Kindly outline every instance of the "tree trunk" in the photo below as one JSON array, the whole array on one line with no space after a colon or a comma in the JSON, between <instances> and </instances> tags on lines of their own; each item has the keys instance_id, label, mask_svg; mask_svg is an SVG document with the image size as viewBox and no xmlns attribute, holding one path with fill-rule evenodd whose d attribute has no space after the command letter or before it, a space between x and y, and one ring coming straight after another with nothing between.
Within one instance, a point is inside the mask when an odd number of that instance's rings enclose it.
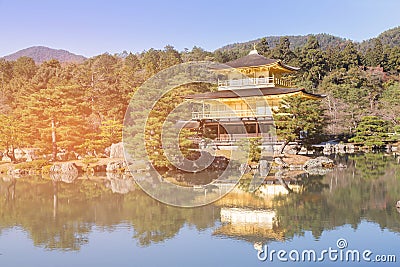
<instances>
[{"instance_id":1,"label":"tree trunk","mask_svg":"<svg viewBox=\"0 0 400 267\"><path fill-rule=\"evenodd\" d=\"M15 163L16 161L15 154L15 150L13 146L8 146L7 144L7 149L5 153L6 156L10 158L12 163Z\"/></svg>"},{"instance_id":2,"label":"tree trunk","mask_svg":"<svg viewBox=\"0 0 400 267\"><path fill-rule=\"evenodd\" d=\"M16 147L12 146L11 153L11 158L12 162L16 162L15 153L15 148Z\"/></svg>"},{"instance_id":3,"label":"tree trunk","mask_svg":"<svg viewBox=\"0 0 400 267\"><path fill-rule=\"evenodd\" d=\"M52 182L53 186L53 217L55 220L57 216L58 202L58 182L53 180Z\"/></svg>"},{"instance_id":4,"label":"tree trunk","mask_svg":"<svg viewBox=\"0 0 400 267\"><path fill-rule=\"evenodd\" d=\"M281 153L282 155L285 148L289 142L288 140L285 140L281 146L278 153L280 155Z\"/></svg>"},{"instance_id":5,"label":"tree trunk","mask_svg":"<svg viewBox=\"0 0 400 267\"><path fill-rule=\"evenodd\" d=\"M283 177L278 177L278 179L281 184L288 192L288 193L292 193L294 192L293 189L290 188L286 182L287 181L284 181Z\"/></svg>"},{"instance_id":6,"label":"tree trunk","mask_svg":"<svg viewBox=\"0 0 400 267\"><path fill-rule=\"evenodd\" d=\"M55 161L57 157L57 153L56 132L55 121L53 117L51 120L51 125L52 133L51 131L52 139L52 160Z\"/></svg>"}]
</instances>

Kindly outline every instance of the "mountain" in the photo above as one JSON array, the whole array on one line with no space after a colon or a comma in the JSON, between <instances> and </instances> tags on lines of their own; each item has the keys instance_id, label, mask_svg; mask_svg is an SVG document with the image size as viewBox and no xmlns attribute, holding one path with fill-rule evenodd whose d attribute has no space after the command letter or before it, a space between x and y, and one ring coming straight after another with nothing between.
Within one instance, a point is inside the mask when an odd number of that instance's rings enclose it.
<instances>
[{"instance_id":1,"label":"mountain","mask_svg":"<svg viewBox=\"0 0 400 267\"><path fill-rule=\"evenodd\" d=\"M62 63L79 63L83 62L86 58L81 55L77 55L65 50L57 49L53 49L48 47L40 46L34 46L24 49L20 50L12 54L3 57L5 60L14 61L21 57L25 56L31 58L38 64L52 59L56 59Z\"/></svg>"},{"instance_id":2,"label":"mountain","mask_svg":"<svg viewBox=\"0 0 400 267\"><path fill-rule=\"evenodd\" d=\"M396 46L400 46L400 26L385 31L378 35L377 37L366 40L359 43L355 42L359 47L360 51L365 52L369 48L373 48L376 38L380 39L383 45L383 46L387 45L391 47ZM315 35L322 49L326 49L331 46L333 47L338 46L344 46L345 42L349 40L344 38L339 37L328 34L323 33L321 34L317 34ZM248 50L252 49L254 43L258 43L262 38L257 39L245 42L230 44L224 46L216 50L217 51L240 50L238 51ZM298 35L296 36L285 36L289 38L291 46L292 51L293 50L304 45L310 35ZM267 36L266 38L269 44L270 48L274 48L279 42L281 36Z\"/></svg>"},{"instance_id":3,"label":"mountain","mask_svg":"<svg viewBox=\"0 0 400 267\"><path fill-rule=\"evenodd\" d=\"M380 42L381 40L383 46L387 45L391 47L396 46L400 46L400 26L385 31L378 35L377 37L366 40L360 43L360 49L365 52L369 49L367 48L373 48L376 39L380 39Z\"/></svg>"},{"instance_id":4,"label":"mountain","mask_svg":"<svg viewBox=\"0 0 400 267\"><path fill-rule=\"evenodd\" d=\"M324 33L315 35L322 49L326 49L330 46L343 45L347 40L347 39L331 35ZM261 38L249 41L240 43L229 44L217 49L223 51L235 49L243 50L242 49L248 50L252 48L253 44L258 43L261 39ZM310 35L285 36L289 38L290 43L293 50L306 44L307 40ZM278 44L280 39L283 36L268 36L266 38L269 44L270 48L274 48Z\"/></svg>"}]
</instances>

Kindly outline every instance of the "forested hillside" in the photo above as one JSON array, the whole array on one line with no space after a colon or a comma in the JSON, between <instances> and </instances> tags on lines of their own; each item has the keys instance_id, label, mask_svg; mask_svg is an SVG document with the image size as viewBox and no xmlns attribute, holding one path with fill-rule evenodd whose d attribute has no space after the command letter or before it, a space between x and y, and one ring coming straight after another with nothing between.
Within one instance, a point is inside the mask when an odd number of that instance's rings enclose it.
<instances>
[{"instance_id":1,"label":"forested hillside","mask_svg":"<svg viewBox=\"0 0 400 267\"><path fill-rule=\"evenodd\" d=\"M328 34L318 34L314 35L317 39L322 49L325 50L329 47L334 46L339 46L343 45L346 41L346 39ZM229 50L248 50L252 48L254 43L259 43L262 38L257 39L246 42L230 44L222 47L216 50L226 51ZM286 36L289 40L291 45L291 49L295 49L304 46L308 38L311 34L309 35ZM268 41L270 48L273 48L277 46L282 36L269 36L265 37Z\"/></svg>"},{"instance_id":2,"label":"forested hillside","mask_svg":"<svg viewBox=\"0 0 400 267\"><path fill-rule=\"evenodd\" d=\"M366 52L368 48L372 48L374 45L375 39L379 39L383 45L387 45L391 47L398 46L400 45L400 27L395 27L395 28L385 31L376 37L362 42L360 45L361 52L362 51Z\"/></svg>"},{"instance_id":3,"label":"forested hillside","mask_svg":"<svg viewBox=\"0 0 400 267\"><path fill-rule=\"evenodd\" d=\"M360 52L366 52L367 48L372 48L376 39L379 39L383 45L387 45L391 47L398 46L400 45L400 27L396 27L385 31L378 35L377 37L362 41L361 43L353 42L358 48ZM289 39L291 46L290 48L294 50L295 49L304 46L311 34L307 35L287 36L270 36L262 37L267 39L269 44L270 48L274 48L279 44L279 40L283 37L287 37ZM321 49L325 50L331 47L342 46L347 42L345 41L352 41L345 38L339 37L324 33L314 35L320 44ZM243 50L249 49L256 43L260 42L262 38L254 40L226 45L216 50L226 51L229 50Z\"/></svg>"},{"instance_id":4,"label":"forested hillside","mask_svg":"<svg viewBox=\"0 0 400 267\"><path fill-rule=\"evenodd\" d=\"M0 149L5 150L12 150L18 147L35 147L46 153L57 151L76 151L83 154L101 152L110 145L121 140L122 123L129 100L139 86L147 79L161 70L182 62L206 60L225 62L248 53L250 48L239 53L228 49L209 52L198 47L180 52L169 45L162 50L152 49L136 54L131 53L124 56L104 54L90 58L81 63L62 64L59 60L51 59L38 64L30 57L20 57L14 61L0 60ZM308 91L327 95L323 103L328 121L328 125L325 130L327 134L343 134L351 136L365 115L378 115L390 124L390 131L398 130L400 109L400 89L399 84L400 62L400 45L385 45L380 38L375 39L372 46L364 53L358 49L358 44L343 40L323 50L316 36L310 35L304 44L293 49L289 38L281 37L276 45L270 46L268 38L263 38L255 45L259 53L267 57L283 60L287 64L302 68L299 72L285 78L296 83L298 87L306 88ZM182 101L180 96L171 99L171 106L177 105L174 101ZM394 32L388 31L380 36L386 36ZM51 132L57 133L55 138ZM193 93L193 88L187 92Z\"/></svg>"}]
</instances>

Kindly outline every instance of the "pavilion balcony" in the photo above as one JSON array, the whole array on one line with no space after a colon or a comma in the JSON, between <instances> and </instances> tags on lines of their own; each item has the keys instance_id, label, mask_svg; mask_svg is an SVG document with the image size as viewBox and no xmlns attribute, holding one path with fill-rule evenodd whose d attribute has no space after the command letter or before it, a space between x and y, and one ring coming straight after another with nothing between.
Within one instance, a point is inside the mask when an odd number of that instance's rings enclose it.
<instances>
[{"instance_id":1,"label":"pavilion balcony","mask_svg":"<svg viewBox=\"0 0 400 267\"><path fill-rule=\"evenodd\" d=\"M272 114L271 109L267 108L263 108L255 111L249 109L245 110L224 110L208 111L192 112L192 120L214 119L222 119L243 118L255 118L268 117L272 117Z\"/></svg>"},{"instance_id":2,"label":"pavilion balcony","mask_svg":"<svg viewBox=\"0 0 400 267\"><path fill-rule=\"evenodd\" d=\"M218 80L218 89L221 90L226 90L247 89L257 87L261 88L270 87L293 87L293 83L279 78L273 77L268 77L264 78L247 78L243 79L223 80Z\"/></svg>"}]
</instances>

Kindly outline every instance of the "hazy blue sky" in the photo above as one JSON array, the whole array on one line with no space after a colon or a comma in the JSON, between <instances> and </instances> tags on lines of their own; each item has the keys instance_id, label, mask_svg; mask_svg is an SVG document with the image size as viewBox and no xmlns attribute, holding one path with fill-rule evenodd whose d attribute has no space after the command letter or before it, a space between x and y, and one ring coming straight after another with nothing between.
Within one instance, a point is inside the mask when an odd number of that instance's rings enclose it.
<instances>
[{"instance_id":1,"label":"hazy blue sky","mask_svg":"<svg viewBox=\"0 0 400 267\"><path fill-rule=\"evenodd\" d=\"M41 45L63 49L90 57L104 52L115 53L125 51L139 52L151 48L162 48L169 43L179 50L199 46L211 51L229 43L241 42L271 35L296 35L323 32L359 41L374 37L383 31L400 25L400 0L279 0L222 1L217 0L187 1L168 0L164 1L145 0L139 1L134 0L130 1L54 0L0 0L0 57L32 45Z\"/></svg>"}]
</instances>

